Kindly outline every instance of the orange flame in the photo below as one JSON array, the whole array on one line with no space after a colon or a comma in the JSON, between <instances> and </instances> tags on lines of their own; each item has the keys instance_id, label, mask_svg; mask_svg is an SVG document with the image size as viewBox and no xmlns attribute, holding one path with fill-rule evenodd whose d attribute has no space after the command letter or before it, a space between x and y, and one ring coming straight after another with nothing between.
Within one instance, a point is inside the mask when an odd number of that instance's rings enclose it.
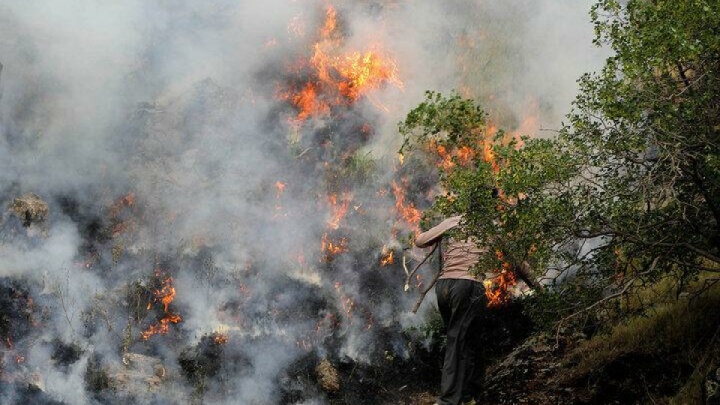
<instances>
[{"instance_id":1,"label":"orange flame","mask_svg":"<svg viewBox=\"0 0 720 405\"><path fill-rule=\"evenodd\" d=\"M324 233L321 240L321 251L324 255L324 261L329 262L333 260L335 256L341 253L348 251L348 239L343 237L337 242L332 241L328 238L327 233Z\"/></svg>"},{"instance_id":2,"label":"orange flame","mask_svg":"<svg viewBox=\"0 0 720 405\"><path fill-rule=\"evenodd\" d=\"M182 321L182 319L180 315L169 312L169 306L175 298L176 294L176 290L172 284L172 277L168 277L163 280L162 287L158 290L155 291L155 301L162 303L165 316L160 320L159 324L152 325L142 333L141 331L141 340L147 340L152 336L158 334L164 334L168 333L170 324L176 324ZM148 303L148 309L151 309L152 303Z\"/></svg>"},{"instance_id":3,"label":"orange flame","mask_svg":"<svg viewBox=\"0 0 720 405\"><path fill-rule=\"evenodd\" d=\"M350 204L352 200L352 195L347 193L343 193L340 203L338 203L338 197L335 193L328 196L328 203L330 207L331 211L331 218L327 222L328 226L332 229L336 230L340 227L340 223L347 213Z\"/></svg>"},{"instance_id":4,"label":"orange flame","mask_svg":"<svg viewBox=\"0 0 720 405\"><path fill-rule=\"evenodd\" d=\"M438 166L446 170L450 170L454 165L452 161L452 156L443 145L435 145L436 151L441 160L438 164Z\"/></svg>"},{"instance_id":5,"label":"orange flame","mask_svg":"<svg viewBox=\"0 0 720 405\"><path fill-rule=\"evenodd\" d=\"M412 202L406 202L405 191L401 185L394 181L391 184L396 201L395 208L398 216L410 226L414 232L419 232L419 224L421 217L421 212L416 208Z\"/></svg>"},{"instance_id":6,"label":"orange flame","mask_svg":"<svg viewBox=\"0 0 720 405\"><path fill-rule=\"evenodd\" d=\"M483 144L483 160L488 163L492 165L493 172L497 174L501 170L497 162L494 151L493 151L491 142L485 141Z\"/></svg>"},{"instance_id":7,"label":"orange flame","mask_svg":"<svg viewBox=\"0 0 720 405\"><path fill-rule=\"evenodd\" d=\"M320 34L323 39L328 39L336 31L337 27L337 13L335 8L331 5L329 5L326 11L326 18L323 26L320 32Z\"/></svg>"},{"instance_id":8,"label":"orange flame","mask_svg":"<svg viewBox=\"0 0 720 405\"><path fill-rule=\"evenodd\" d=\"M394 62L383 60L378 54L378 50L371 50L363 53L355 52L333 60L332 67L345 79L336 83L341 94L345 96L349 101L354 102L358 100L361 96L372 90L378 89L385 83L390 83L401 89L403 84L397 77L397 68Z\"/></svg>"},{"instance_id":9,"label":"orange flame","mask_svg":"<svg viewBox=\"0 0 720 405\"><path fill-rule=\"evenodd\" d=\"M216 344L226 344L229 340L229 338L227 334L219 333L214 333L213 338L213 342Z\"/></svg>"},{"instance_id":10,"label":"orange flame","mask_svg":"<svg viewBox=\"0 0 720 405\"><path fill-rule=\"evenodd\" d=\"M466 165L472 160L475 155L475 152L470 147L466 146L462 146L457 150L456 154L461 165Z\"/></svg>"},{"instance_id":11,"label":"orange flame","mask_svg":"<svg viewBox=\"0 0 720 405\"><path fill-rule=\"evenodd\" d=\"M448 171L455 167L457 162L462 166L466 166L472 162L476 154L474 149L465 145L459 147L449 152L446 147L434 141L430 143L430 150L435 152L439 158L437 166L447 171Z\"/></svg>"},{"instance_id":12,"label":"orange flame","mask_svg":"<svg viewBox=\"0 0 720 405\"><path fill-rule=\"evenodd\" d=\"M326 102L318 98L319 88L319 84L309 82L297 93L282 98L289 98L289 101L298 108L297 120L303 121L312 116L319 116L330 112L330 105Z\"/></svg>"},{"instance_id":13,"label":"orange flame","mask_svg":"<svg viewBox=\"0 0 720 405\"><path fill-rule=\"evenodd\" d=\"M273 218L277 218L287 216L287 213L284 213L284 208L282 204L282 196L284 192L287 184L280 181L276 181L275 185L276 191L277 189L275 199L276 199L275 206L275 211L273 214Z\"/></svg>"},{"instance_id":14,"label":"orange flame","mask_svg":"<svg viewBox=\"0 0 720 405\"><path fill-rule=\"evenodd\" d=\"M132 207L135 203L135 194L132 192L130 192L125 195L116 201L114 204L110 206L109 213L110 216L113 217L117 216L122 209L126 207Z\"/></svg>"},{"instance_id":15,"label":"orange flame","mask_svg":"<svg viewBox=\"0 0 720 405\"><path fill-rule=\"evenodd\" d=\"M296 121L303 121L314 116L319 116L329 113L333 106L352 104L365 95L372 101L370 94L388 83L402 90L403 84L399 79L396 63L384 53L378 45L374 45L363 51L352 51L344 53L342 49L342 38L338 30L337 11L330 5L326 11L325 21L319 32L319 41L313 45L313 53L308 62L314 77L299 88L280 92L279 97L292 103L298 110ZM304 66L307 62L301 61L299 65ZM387 109L377 103L373 103L381 108Z\"/></svg>"},{"instance_id":16,"label":"orange flame","mask_svg":"<svg viewBox=\"0 0 720 405\"><path fill-rule=\"evenodd\" d=\"M342 283L336 281L335 288L337 293L341 301L341 304L346 315L349 317L351 316L356 305L354 301L349 295L345 293Z\"/></svg>"},{"instance_id":17,"label":"orange flame","mask_svg":"<svg viewBox=\"0 0 720 405\"><path fill-rule=\"evenodd\" d=\"M120 220L119 216L123 209L132 207L135 203L135 194L131 192L116 200L109 208L109 217L115 222L112 227L111 234L113 238L114 238L125 232L134 225L132 219L124 220Z\"/></svg>"},{"instance_id":18,"label":"orange flame","mask_svg":"<svg viewBox=\"0 0 720 405\"><path fill-rule=\"evenodd\" d=\"M394 250L390 249L388 249L384 246L382 251L382 255L380 261L380 265L382 266L386 266L394 263Z\"/></svg>"},{"instance_id":19,"label":"orange flame","mask_svg":"<svg viewBox=\"0 0 720 405\"><path fill-rule=\"evenodd\" d=\"M510 263L504 261L504 256L502 252L496 250L496 255L502 263L502 269L500 273L496 278L484 280L485 292L488 301L487 306L490 307L495 307L508 303L511 297L510 288L517 284L514 272L512 271Z\"/></svg>"}]
</instances>

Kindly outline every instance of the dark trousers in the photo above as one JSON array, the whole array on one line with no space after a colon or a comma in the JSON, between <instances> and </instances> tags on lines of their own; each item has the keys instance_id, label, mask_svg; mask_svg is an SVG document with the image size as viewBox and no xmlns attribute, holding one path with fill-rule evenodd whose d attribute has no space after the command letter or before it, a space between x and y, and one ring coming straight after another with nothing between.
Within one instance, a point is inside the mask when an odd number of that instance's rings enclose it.
<instances>
[{"instance_id":1,"label":"dark trousers","mask_svg":"<svg viewBox=\"0 0 720 405\"><path fill-rule=\"evenodd\" d=\"M455 405L471 400L479 394L479 386L484 370L480 360L480 352L479 341L475 335L478 328L477 324L486 309L485 289L482 283L470 280L454 279L439 279L435 288L439 310L443 320L447 334L447 338L441 384L441 394L436 403L444 405Z\"/></svg>"}]
</instances>

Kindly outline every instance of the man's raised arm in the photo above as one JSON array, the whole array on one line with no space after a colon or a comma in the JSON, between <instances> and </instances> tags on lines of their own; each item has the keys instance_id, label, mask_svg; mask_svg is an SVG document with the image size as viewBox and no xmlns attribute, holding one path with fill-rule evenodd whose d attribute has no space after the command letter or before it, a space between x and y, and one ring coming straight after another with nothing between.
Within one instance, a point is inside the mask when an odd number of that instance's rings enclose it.
<instances>
[{"instance_id":1,"label":"man's raised arm","mask_svg":"<svg viewBox=\"0 0 720 405\"><path fill-rule=\"evenodd\" d=\"M440 240L444 233L457 226L460 222L461 216L455 216L444 220L441 223L425 232L421 233L415 238L415 246L422 248L430 246L436 243Z\"/></svg>"}]
</instances>

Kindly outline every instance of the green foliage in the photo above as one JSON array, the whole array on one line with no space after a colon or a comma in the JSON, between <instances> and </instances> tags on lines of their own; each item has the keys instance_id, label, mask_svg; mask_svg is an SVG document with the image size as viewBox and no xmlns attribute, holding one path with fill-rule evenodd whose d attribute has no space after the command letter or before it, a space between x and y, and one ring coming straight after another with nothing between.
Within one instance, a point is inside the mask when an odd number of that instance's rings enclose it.
<instances>
[{"instance_id":1,"label":"green foliage","mask_svg":"<svg viewBox=\"0 0 720 405\"><path fill-rule=\"evenodd\" d=\"M346 179L345 181L350 181L354 184L365 184L373 180L376 176L376 163L369 152L362 153L360 152L356 152L343 162L340 172L339 178Z\"/></svg>"},{"instance_id":2,"label":"green foliage","mask_svg":"<svg viewBox=\"0 0 720 405\"><path fill-rule=\"evenodd\" d=\"M679 292L703 271L719 272L720 253L720 3L714 0L674 1L630 0L625 7L615 0L598 1L591 13L597 36L595 43L611 47L614 52L600 72L584 75L568 123L555 139L510 139L501 132L487 140L483 108L471 100L428 92L426 100L410 112L399 128L405 140L402 152L423 150L420 146L438 144L455 156L452 169L441 171L440 181L447 193L437 199L433 215L464 214L461 233L477 238L494 251L500 251L514 264L528 259L539 276L550 271L566 281L537 297L539 316L548 320L596 313L592 309L623 313L623 309L613 297L626 297L642 285L670 277L676 284ZM491 269L500 266L497 258L486 254L478 268ZM471 162L464 162L456 156L463 147L475 150ZM489 190L495 186L504 192L501 199L492 199Z\"/></svg>"},{"instance_id":3,"label":"green foliage","mask_svg":"<svg viewBox=\"0 0 720 405\"><path fill-rule=\"evenodd\" d=\"M446 344L447 338L443 321L439 311L435 310L430 314L428 321L416 330L421 334L422 340L426 341L430 347L434 347L439 350L444 348Z\"/></svg>"},{"instance_id":4,"label":"green foliage","mask_svg":"<svg viewBox=\"0 0 720 405\"><path fill-rule=\"evenodd\" d=\"M436 200L433 210L443 216L464 213L463 232L480 240L493 251L502 251L506 257L516 264L531 257L540 266L547 266L556 254L556 242L562 235L553 224L571 220L571 213L564 197L556 192L577 175L576 157L558 150L556 142L540 139L525 139L524 148L519 148L516 140L502 141L505 135L501 132L489 140L484 138L484 116L480 107L472 100L465 100L454 94L447 98L429 91L426 100L408 114L407 118L400 126L400 131L406 138L404 150L427 142L444 146L452 155L462 148L472 148L477 150L470 162L463 163L455 156L452 170L441 170L440 180L447 193ZM496 255L483 255L479 268L498 268L501 264ZM502 189L505 198L493 199L491 191L495 187ZM485 147L490 150L497 165L486 157ZM467 114L466 119L458 119L455 114Z\"/></svg>"},{"instance_id":5,"label":"green foliage","mask_svg":"<svg viewBox=\"0 0 720 405\"><path fill-rule=\"evenodd\" d=\"M464 143L477 138L479 131L485 126L485 114L482 109L471 100L464 99L455 93L447 98L436 92L428 91L426 95L426 100L408 114L405 121L400 123L399 129L401 134L406 135L405 142L400 151L402 153L404 149L412 145L413 141L435 140L442 145L452 145L460 143ZM418 137L409 137L414 132Z\"/></svg>"}]
</instances>

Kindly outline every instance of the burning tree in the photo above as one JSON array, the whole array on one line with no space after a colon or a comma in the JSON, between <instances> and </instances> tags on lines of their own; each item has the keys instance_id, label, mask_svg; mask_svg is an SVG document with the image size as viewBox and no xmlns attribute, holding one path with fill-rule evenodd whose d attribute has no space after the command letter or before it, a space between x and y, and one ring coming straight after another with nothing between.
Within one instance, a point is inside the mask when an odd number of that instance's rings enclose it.
<instances>
[{"instance_id":1,"label":"burning tree","mask_svg":"<svg viewBox=\"0 0 720 405\"><path fill-rule=\"evenodd\" d=\"M429 92L426 100L410 112L399 128L405 139L404 150L420 151L429 143L441 146L453 162L442 171L441 180L447 193L436 200L434 212L444 215L464 213L463 233L485 241L490 249L502 253L511 264L531 261L538 277L544 275L552 289L534 298L547 305L535 307L545 321L592 320L600 307L608 314L628 314L617 303L625 297L624 309L644 309L653 302L633 293L641 287L667 278L676 285L676 295L700 275L716 273L720 270L720 125L718 36L707 34L706 26L717 25L720 12L717 2L686 3L630 1L626 7L613 0L599 1L592 13L597 28L597 43L610 45L615 52L600 73L585 75L568 124L554 139L517 139L502 131L489 138L482 134L487 129L486 115L477 103L454 94L448 97ZM499 258L488 255L482 259L479 268L499 268ZM463 158L462 148L470 148L476 153L468 163ZM491 198L489 190L495 187L501 190L500 202Z\"/></svg>"}]
</instances>

